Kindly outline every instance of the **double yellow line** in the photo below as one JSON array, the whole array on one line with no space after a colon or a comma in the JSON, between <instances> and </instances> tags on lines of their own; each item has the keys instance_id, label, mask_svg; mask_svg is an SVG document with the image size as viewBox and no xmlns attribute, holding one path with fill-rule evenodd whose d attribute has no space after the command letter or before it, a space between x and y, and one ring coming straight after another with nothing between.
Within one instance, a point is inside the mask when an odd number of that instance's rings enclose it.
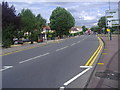
<instances>
[{"instance_id":1,"label":"double yellow line","mask_svg":"<svg viewBox=\"0 0 120 90\"><path fill-rule=\"evenodd\" d=\"M102 49L103 45L103 44L102 40L98 37L99 43L100 43L98 48L97 49L90 58L85 65L86 66L92 66L99 54Z\"/></svg>"}]
</instances>

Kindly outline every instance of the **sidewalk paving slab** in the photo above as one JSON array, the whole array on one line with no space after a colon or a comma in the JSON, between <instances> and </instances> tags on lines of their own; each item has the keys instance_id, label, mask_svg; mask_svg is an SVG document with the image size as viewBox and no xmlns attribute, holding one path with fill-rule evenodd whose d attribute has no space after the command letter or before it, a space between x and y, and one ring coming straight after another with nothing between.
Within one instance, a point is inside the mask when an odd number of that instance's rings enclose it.
<instances>
[{"instance_id":1,"label":"sidewalk paving slab","mask_svg":"<svg viewBox=\"0 0 120 90\"><path fill-rule=\"evenodd\" d=\"M118 50L118 36L112 37L112 38L111 42L108 37L100 36L103 40L105 45L103 52L103 53L107 53L106 54L102 54L98 62L99 63L104 63L102 64L97 64L97 65L93 74L90 80L88 86L87 84L87 88L107 88L111 89L115 88L117 89L119 88L120 90L120 73L118 67L118 56L120 52L120 50Z\"/></svg>"}]
</instances>

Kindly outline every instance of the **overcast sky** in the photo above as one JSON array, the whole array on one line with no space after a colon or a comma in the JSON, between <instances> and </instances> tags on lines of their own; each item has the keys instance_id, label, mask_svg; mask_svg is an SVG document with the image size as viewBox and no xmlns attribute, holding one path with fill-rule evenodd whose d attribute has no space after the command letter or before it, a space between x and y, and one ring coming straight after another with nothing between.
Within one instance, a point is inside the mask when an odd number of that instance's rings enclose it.
<instances>
[{"instance_id":1,"label":"overcast sky","mask_svg":"<svg viewBox=\"0 0 120 90\"><path fill-rule=\"evenodd\" d=\"M36 15L40 13L44 19L45 18L49 23L49 18L53 10L57 7L63 7L71 13L74 17L76 22L76 26L81 26L86 25L84 26L90 27L97 24L98 19L103 16L105 16L105 10L108 10L109 8L109 3L107 2L42 2L32 1L26 2L26 0L23 2L24 1L18 2L17 0L17 2L13 0L14 1L8 0L9 5L14 5L17 13L20 13L23 8L27 8L32 10L32 12ZM110 5L111 9L117 9L118 7L118 2L111 2Z\"/></svg>"}]
</instances>

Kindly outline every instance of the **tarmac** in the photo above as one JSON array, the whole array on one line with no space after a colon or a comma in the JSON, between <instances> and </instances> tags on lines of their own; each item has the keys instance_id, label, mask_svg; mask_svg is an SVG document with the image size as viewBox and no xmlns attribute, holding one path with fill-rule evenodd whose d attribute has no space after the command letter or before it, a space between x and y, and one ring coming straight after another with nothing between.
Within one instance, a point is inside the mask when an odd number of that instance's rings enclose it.
<instances>
[{"instance_id":1,"label":"tarmac","mask_svg":"<svg viewBox=\"0 0 120 90\"><path fill-rule=\"evenodd\" d=\"M37 47L44 46L51 43L58 43L64 40L65 39L60 39L56 40L51 40L45 41L41 43L36 43L34 42L33 44L27 43L22 44L24 45L19 44L15 45L11 45L11 48L4 48L3 47L2 52L0 52L0 56L7 55L11 53L18 52L25 50L26 50Z\"/></svg>"},{"instance_id":2,"label":"tarmac","mask_svg":"<svg viewBox=\"0 0 120 90\"><path fill-rule=\"evenodd\" d=\"M119 66L120 68L119 64L120 62L118 61L119 59L119 57L118 57L120 53L120 48L118 47L119 45L118 39L120 38L118 35L113 35L112 37L112 41L111 39L110 41L108 36L98 36L103 40L104 44L104 49L95 68L94 72L92 74L91 78L88 83L87 88L94 88L96 90L97 88L101 89L99 88L103 89L102 88L106 89L105 88L109 90L109 89L112 90L110 89L115 90L120 90L120 71Z\"/></svg>"},{"instance_id":3,"label":"tarmac","mask_svg":"<svg viewBox=\"0 0 120 90\"><path fill-rule=\"evenodd\" d=\"M75 37L70 37L66 38L53 40L49 40L39 43L34 42L33 44L30 44L30 42L28 43L24 43L23 45L19 44L15 45L11 45L11 47L9 48L0 48L0 56L9 55L9 54L18 52L30 49L38 47L47 45L51 43L59 43L67 39L73 38Z\"/></svg>"},{"instance_id":4,"label":"tarmac","mask_svg":"<svg viewBox=\"0 0 120 90\"><path fill-rule=\"evenodd\" d=\"M119 60L120 49L119 46L119 41L120 37L118 35L114 35L112 36L112 40L109 40L109 37L106 35L102 35L104 36L99 35L99 37L103 40L104 44L104 49L102 55L101 55L97 64L94 71L91 76L90 80L88 82L88 86L87 84L86 88L96 88L94 89L101 88L105 88L109 90L109 89L120 90L120 71L119 67L120 67L118 59ZM50 43L58 43L66 39L60 39L58 40L51 40L46 42L40 43L29 44L19 45L15 45L10 48L4 49L2 49L2 55L3 55L7 53L9 54L11 52L16 52L22 50L33 48L46 45Z\"/></svg>"}]
</instances>

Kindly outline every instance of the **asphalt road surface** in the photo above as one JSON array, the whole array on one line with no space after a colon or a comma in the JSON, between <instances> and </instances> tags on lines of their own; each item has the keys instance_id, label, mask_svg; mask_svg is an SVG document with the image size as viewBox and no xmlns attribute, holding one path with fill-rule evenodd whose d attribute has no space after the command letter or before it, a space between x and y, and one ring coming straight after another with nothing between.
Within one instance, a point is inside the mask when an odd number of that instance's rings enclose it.
<instances>
[{"instance_id":1,"label":"asphalt road surface","mask_svg":"<svg viewBox=\"0 0 120 90\"><path fill-rule=\"evenodd\" d=\"M2 73L2 84L3 88L60 88L66 82L79 73L83 71L84 70L79 67L82 66L87 62L90 57L95 51L98 47L99 46L99 42L96 36L94 35L82 35L84 36L77 37L70 39L64 40L63 42L57 43L48 44L48 45L35 48L19 52L7 55L2 57L2 66L3 68L1 69ZM70 87L71 84L73 86L71 87L81 88L82 83L84 82L84 78L82 78L82 80L77 79L73 81L65 87Z\"/></svg>"}]
</instances>

